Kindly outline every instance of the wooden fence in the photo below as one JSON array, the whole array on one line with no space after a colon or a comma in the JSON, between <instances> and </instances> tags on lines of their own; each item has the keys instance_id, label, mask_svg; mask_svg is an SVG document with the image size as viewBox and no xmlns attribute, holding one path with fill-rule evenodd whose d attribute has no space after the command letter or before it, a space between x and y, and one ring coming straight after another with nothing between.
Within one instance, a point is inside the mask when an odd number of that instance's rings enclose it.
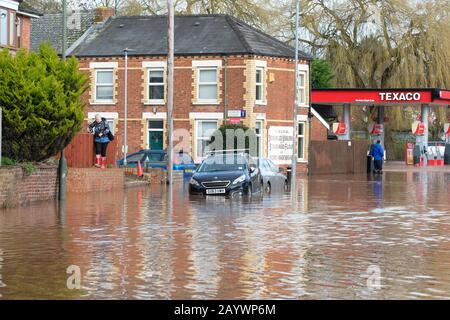
<instances>
[{"instance_id":1,"label":"wooden fence","mask_svg":"<svg viewBox=\"0 0 450 320\"><path fill-rule=\"evenodd\" d=\"M367 142L363 141L311 141L309 165L310 174L356 174L367 173L367 155L368 147Z\"/></svg>"},{"instance_id":2,"label":"wooden fence","mask_svg":"<svg viewBox=\"0 0 450 320\"><path fill-rule=\"evenodd\" d=\"M86 133L78 133L69 145L65 149L65 157L67 158L68 166L75 168L88 168L94 166L95 160L95 154L94 139L93 135ZM118 160L119 154L117 144L117 135L114 140L108 144L107 153L107 164L116 167L116 160Z\"/></svg>"}]
</instances>

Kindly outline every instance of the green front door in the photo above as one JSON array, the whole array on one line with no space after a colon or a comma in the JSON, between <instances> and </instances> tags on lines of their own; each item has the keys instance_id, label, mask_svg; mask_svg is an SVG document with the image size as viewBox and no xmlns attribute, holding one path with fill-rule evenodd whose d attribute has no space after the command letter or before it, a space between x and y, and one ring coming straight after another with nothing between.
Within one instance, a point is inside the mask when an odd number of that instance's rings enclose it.
<instances>
[{"instance_id":1,"label":"green front door","mask_svg":"<svg viewBox=\"0 0 450 320\"><path fill-rule=\"evenodd\" d=\"M149 145L151 150L163 150L163 132L161 131L150 131L149 134Z\"/></svg>"}]
</instances>

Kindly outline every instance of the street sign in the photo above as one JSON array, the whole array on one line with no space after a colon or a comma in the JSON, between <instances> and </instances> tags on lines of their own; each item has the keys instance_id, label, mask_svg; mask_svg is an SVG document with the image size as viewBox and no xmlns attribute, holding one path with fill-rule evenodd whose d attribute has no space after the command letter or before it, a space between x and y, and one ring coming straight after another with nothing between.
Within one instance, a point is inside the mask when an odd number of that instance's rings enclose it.
<instances>
[{"instance_id":1,"label":"street sign","mask_svg":"<svg viewBox=\"0 0 450 320\"><path fill-rule=\"evenodd\" d=\"M228 112L227 116L231 118L245 118L246 116L246 110L228 110Z\"/></svg>"},{"instance_id":2,"label":"street sign","mask_svg":"<svg viewBox=\"0 0 450 320\"><path fill-rule=\"evenodd\" d=\"M268 156L275 164L280 165L288 165L292 163L293 145L293 127L279 126L271 126L268 131Z\"/></svg>"}]
</instances>

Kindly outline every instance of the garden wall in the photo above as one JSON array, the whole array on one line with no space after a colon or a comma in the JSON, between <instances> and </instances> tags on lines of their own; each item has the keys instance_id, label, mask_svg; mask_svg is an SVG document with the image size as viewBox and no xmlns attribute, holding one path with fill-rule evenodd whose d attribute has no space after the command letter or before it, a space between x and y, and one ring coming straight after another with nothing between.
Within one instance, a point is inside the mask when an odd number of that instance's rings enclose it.
<instances>
[{"instance_id":1,"label":"garden wall","mask_svg":"<svg viewBox=\"0 0 450 320\"><path fill-rule=\"evenodd\" d=\"M119 188L124 189L124 170L122 169L78 168L69 168L67 180L67 193L81 193L100 192L107 191Z\"/></svg>"},{"instance_id":2,"label":"garden wall","mask_svg":"<svg viewBox=\"0 0 450 320\"><path fill-rule=\"evenodd\" d=\"M0 167L0 208L9 207L14 207L31 203L37 201L57 199L58 190L58 170L56 166L43 165L39 165L34 172L29 175L28 176L21 167Z\"/></svg>"}]
</instances>

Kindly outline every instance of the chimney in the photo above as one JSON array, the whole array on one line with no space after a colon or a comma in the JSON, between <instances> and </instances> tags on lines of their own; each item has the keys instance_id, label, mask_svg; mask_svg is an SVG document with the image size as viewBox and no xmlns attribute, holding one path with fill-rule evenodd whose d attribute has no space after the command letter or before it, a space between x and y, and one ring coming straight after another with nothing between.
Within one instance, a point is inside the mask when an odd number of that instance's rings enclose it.
<instances>
[{"instance_id":1,"label":"chimney","mask_svg":"<svg viewBox=\"0 0 450 320\"><path fill-rule=\"evenodd\" d=\"M115 16L115 10L114 8L106 7L100 7L95 9L95 22L97 23L101 23L105 21L109 18L113 16Z\"/></svg>"}]
</instances>

